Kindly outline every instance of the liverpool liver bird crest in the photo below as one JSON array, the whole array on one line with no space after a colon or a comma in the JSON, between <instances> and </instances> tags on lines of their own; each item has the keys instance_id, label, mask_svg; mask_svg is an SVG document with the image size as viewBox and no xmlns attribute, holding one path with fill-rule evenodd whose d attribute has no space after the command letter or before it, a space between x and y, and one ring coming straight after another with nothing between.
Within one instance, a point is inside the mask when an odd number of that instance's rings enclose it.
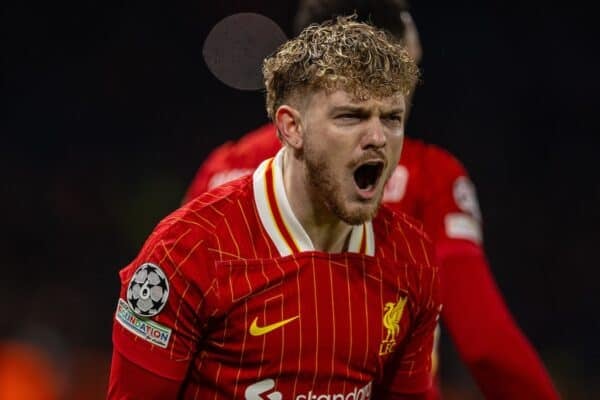
<instances>
[{"instance_id":1,"label":"liverpool liver bird crest","mask_svg":"<svg viewBox=\"0 0 600 400\"><path fill-rule=\"evenodd\" d=\"M405 305L407 301L407 297L400 297L396 303L392 302L386 303L384 307L383 324L387 332L386 338L382 342L380 348L380 355L388 354L393 351L396 343L395 339L400 330L400 321L402 317Z\"/></svg>"}]
</instances>

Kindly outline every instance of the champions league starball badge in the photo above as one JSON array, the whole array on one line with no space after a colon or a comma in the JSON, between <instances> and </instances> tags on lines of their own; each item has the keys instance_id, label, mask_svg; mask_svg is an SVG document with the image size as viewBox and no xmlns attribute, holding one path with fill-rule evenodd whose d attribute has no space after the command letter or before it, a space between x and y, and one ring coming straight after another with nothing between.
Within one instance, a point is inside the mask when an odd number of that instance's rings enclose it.
<instances>
[{"instance_id":1,"label":"champions league starball badge","mask_svg":"<svg viewBox=\"0 0 600 400\"><path fill-rule=\"evenodd\" d=\"M127 291L127 301L133 312L140 317L151 317L157 315L164 307L167 301L169 293L169 285L165 274L160 267L151 263L143 263L135 272L129 284Z\"/></svg>"}]
</instances>

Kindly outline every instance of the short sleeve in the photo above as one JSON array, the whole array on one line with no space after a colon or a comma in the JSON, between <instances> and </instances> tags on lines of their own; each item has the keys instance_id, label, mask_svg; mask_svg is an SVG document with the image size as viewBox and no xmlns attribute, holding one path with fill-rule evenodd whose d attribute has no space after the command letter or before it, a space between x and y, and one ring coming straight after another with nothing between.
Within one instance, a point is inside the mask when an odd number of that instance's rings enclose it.
<instances>
[{"instance_id":1,"label":"short sleeve","mask_svg":"<svg viewBox=\"0 0 600 400\"><path fill-rule=\"evenodd\" d=\"M204 244L192 230L173 226L158 226L133 262L120 271L121 288L113 323L113 345L122 355L134 363L156 374L169 379L182 380L197 349L202 329L209 317L211 304L210 298L211 286L209 269L212 264L206 253Z\"/></svg>"}]
</instances>

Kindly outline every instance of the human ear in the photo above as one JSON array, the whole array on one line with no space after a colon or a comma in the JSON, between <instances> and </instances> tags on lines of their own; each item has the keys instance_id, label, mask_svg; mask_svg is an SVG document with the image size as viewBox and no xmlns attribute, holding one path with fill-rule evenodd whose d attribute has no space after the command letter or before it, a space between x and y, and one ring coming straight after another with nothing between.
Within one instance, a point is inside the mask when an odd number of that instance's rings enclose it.
<instances>
[{"instance_id":1,"label":"human ear","mask_svg":"<svg viewBox=\"0 0 600 400\"><path fill-rule=\"evenodd\" d=\"M300 115L298 110L288 105L282 105L276 110L274 121L282 141L288 145L295 149L300 149L303 144L303 133Z\"/></svg>"}]
</instances>

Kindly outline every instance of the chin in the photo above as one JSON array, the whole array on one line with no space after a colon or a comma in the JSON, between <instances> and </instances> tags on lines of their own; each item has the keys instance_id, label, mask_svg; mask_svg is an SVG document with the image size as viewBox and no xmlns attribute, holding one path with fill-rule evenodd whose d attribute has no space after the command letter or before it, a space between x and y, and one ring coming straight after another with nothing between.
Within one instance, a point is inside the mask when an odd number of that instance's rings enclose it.
<instances>
[{"instance_id":1,"label":"chin","mask_svg":"<svg viewBox=\"0 0 600 400\"><path fill-rule=\"evenodd\" d=\"M335 213L341 220L350 225L359 225L371 220L375 217L379 208L379 203L374 204L362 204L358 206L350 207L343 207L343 209L338 209Z\"/></svg>"}]
</instances>

